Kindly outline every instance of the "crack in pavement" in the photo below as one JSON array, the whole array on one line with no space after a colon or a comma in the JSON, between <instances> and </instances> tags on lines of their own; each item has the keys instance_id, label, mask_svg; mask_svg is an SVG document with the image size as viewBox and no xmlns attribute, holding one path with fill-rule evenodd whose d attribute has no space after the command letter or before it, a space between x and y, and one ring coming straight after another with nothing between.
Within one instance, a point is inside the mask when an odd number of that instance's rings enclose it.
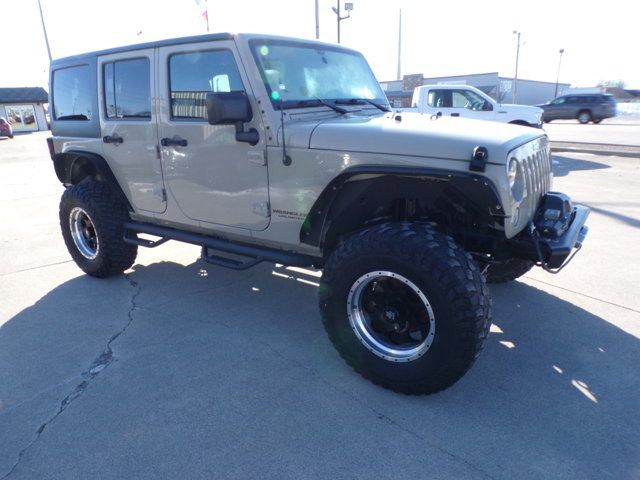
<instances>
[{"instance_id":1,"label":"crack in pavement","mask_svg":"<svg viewBox=\"0 0 640 480\"><path fill-rule=\"evenodd\" d=\"M128 281L131 287L135 289L130 301L132 305L127 313L128 320L124 327L114 334L108 341L104 350L91 364L87 370L83 371L80 375L83 379L61 402L57 412L51 418L47 420L37 429L35 437L20 451L14 464L8 472L0 478L0 480L5 480L11 475L20 464L25 453L37 442L47 426L53 422L66 408L83 394L89 385L92 379L97 376L112 363L115 359L111 345L117 339L129 328L133 321L133 312L138 308L136 301L143 288L137 282L130 279L129 274L125 274L125 277Z\"/></svg>"}]
</instances>

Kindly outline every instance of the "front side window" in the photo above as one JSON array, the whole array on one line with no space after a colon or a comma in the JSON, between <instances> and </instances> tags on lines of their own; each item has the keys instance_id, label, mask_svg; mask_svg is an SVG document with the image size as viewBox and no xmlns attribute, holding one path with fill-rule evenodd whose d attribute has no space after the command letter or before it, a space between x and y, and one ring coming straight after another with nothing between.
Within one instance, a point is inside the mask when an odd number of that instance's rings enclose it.
<instances>
[{"instance_id":1,"label":"front side window","mask_svg":"<svg viewBox=\"0 0 640 480\"><path fill-rule=\"evenodd\" d=\"M387 105L387 100L364 57L358 53L342 49L288 41L266 40L252 40L251 45L253 54L274 107L293 108L319 104L321 100L326 101L364 99Z\"/></svg>"},{"instance_id":2,"label":"front side window","mask_svg":"<svg viewBox=\"0 0 640 480\"><path fill-rule=\"evenodd\" d=\"M78 120L82 121L91 120L92 116L92 94L91 76L88 64L74 67L65 68L54 71L53 76L53 88L54 118L57 120Z\"/></svg>"},{"instance_id":3,"label":"front side window","mask_svg":"<svg viewBox=\"0 0 640 480\"><path fill-rule=\"evenodd\" d=\"M169 62L171 118L198 119L207 119L206 102L206 94L212 92L221 92L244 91L244 87L232 52L228 50L210 50L175 54L170 57Z\"/></svg>"},{"instance_id":4,"label":"front side window","mask_svg":"<svg viewBox=\"0 0 640 480\"><path fill-rule=\"evenodd\" d=\"M104 92L104 102L106 117L110 119L118 118L147 119L151 118L150 69L150 62L148 58L122 60L103 64Z\"/></svg>"},{"instance_id":5,"label":"front side window","mask_svg":"<svg viewBox=\"0 0 640 480\"><path fill-rule=\"evenodd\" d=\"M471 110L478 111L483 110L484 106L486 102L484 98L472 91L466 90L454 90L452 94L452 102L454 108L466 108Z\"/></svg>"}]
</instances>

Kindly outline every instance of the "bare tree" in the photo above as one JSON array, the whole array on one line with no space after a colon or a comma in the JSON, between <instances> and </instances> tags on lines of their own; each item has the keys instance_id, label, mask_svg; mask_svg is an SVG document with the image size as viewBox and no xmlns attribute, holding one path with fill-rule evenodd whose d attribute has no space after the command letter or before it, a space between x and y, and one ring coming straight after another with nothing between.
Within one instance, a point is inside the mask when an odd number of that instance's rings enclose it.
<instances>
[{"instance_id":1,"label":"bare tree","mask_svg":"<svg viewBox=\"0 0 640 480\"><path fill-rule=\"evenodd\" d=\"M624 81L620 79L615 79L617 80L602 80L598 83L598 87L609 88L616 88L623 89L626 87L627 83Z\"/></svg>"}]
</instances>

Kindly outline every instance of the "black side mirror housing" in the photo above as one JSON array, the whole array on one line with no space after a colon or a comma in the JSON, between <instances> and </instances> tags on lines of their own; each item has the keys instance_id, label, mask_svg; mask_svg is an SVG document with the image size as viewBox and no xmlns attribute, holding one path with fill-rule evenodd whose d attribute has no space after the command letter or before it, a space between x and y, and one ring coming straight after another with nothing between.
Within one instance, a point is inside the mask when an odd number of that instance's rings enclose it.
<instances>
[{"instance_id":1,"label":"black side mirror housing","mask_svg":"<svg viewBox=\"0 0 640 480\"><path fill-rule=\"evenodd\" d=\"M209 124L214 125L235 125L236 131L236 141L241 142L248 143L253 146L259 142L259 135L258 131L252 128L248 131L244 131L244 123L251 121L253 117L251 106L247 95L243 92L217 92L213 93L207 93L206 100L207 115Z\"/></svg>"},{"instance_id":2,"label":"black side mirror housing","mask_svg":"<svg viewBox=\"0 0 640 480\"><path fill-rule=\"evenodd\" d=\"M208 118L208 122L212 125L233 125L239 122L247 122L251 120L253 116L249 100L244 92L219 92L215 93L207 93L206 98L206 105Z\"/></svg>"}]
</instances>

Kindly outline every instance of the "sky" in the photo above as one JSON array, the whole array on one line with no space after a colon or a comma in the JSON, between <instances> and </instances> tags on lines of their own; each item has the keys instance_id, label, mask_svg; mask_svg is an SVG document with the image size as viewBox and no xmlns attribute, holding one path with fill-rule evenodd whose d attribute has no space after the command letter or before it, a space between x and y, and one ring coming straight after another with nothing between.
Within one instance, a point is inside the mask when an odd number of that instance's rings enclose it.
<instances>
[{"instance_id":1,"label":"sky","mask_svg":"<svg viewBox=\"0 0 640 480\"><path fill-rule=\"evenodd\" d=\"M394 80L397 74L399 9L402 9L402 74L423 73L426 77L496 72L503 76L514 76L517 38L513 31L521 31L518 78L555 82L558 71L559 49L564 49L560 71L560 82L570 83L575 87L590 87L602 80L624 80L629 88L640 88L640 65L637 61L640 33L636 11L630 9L634 2L627 0L610 0L600 3L568 0L454 0L353 0L354 7L350 18L341 22L341 43L364 53L379 81ZM206 33L206 22L202 16L205 0L199 6L195 0L41 0L42 7L53 58L124 45ZM2 0L3 50L0 56L0 87L44 86L48 91L48 58L36 0ZM315 0L208 0L210 32L244 32L273 34L315 39ZM336 16L331 10L338 0L318 0L320 15L320 41L336 42Z\"/></svg>"}]
</instances>

